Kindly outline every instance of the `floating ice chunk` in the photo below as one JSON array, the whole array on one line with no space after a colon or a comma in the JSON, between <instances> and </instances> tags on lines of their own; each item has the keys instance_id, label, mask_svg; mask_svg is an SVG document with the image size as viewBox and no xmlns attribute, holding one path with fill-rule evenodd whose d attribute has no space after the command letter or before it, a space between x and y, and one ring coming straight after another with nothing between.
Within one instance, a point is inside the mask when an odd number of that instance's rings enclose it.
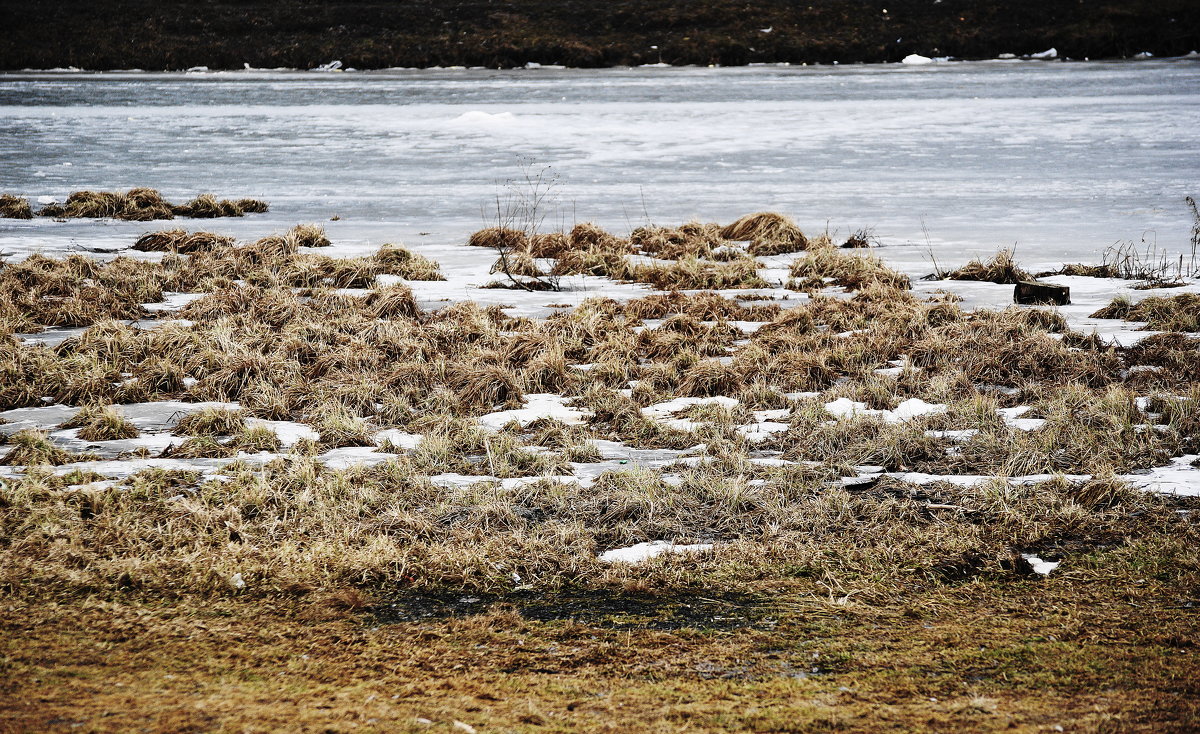
<instances>
[{"instance_id":1,"label":"floating ice chunk","mask_svg":"<svg viewBox=\"0 0 1200 734\"><path fill-rule=\"evenodd\" d=\"M910 54L903 59L901 63L908 65L927 65L933 63L933 58L928 57L917 54Z\"/></svg>"},{"instance_id":2,"label":"floating ice chunk","mask_svg":"<svg viewBox=\"0 0 1200 734\"><path fill-rule=\"evenodd\" d=\"M44 195L37 197L37 204L47 205L57 202L56 198L51 196Z\"/></svg>"},{"instance_id":3,"label":"floating ice chunk","mask_svg":"<svg viewBox=\"0 0 1200 734\"><path fill-rule=\"evenodd\" d=\"M319 65L309 70L312 71L327 72L338 71L342 69L343 63L339 60L334 60L324 64Z\"/></svg>"},{"instance_id":4,"label":"floating ice chunk","mask_svg":"<svg viewBox=\"0 0 1200 734\"><path fill-rule=\"evenodd\" d=\"M597 559L605 563L612 563L617 562L635 564L655 557L665 553L691 553L707 551L713 549L713 544L701 544L679 545L669 541L658 540L656 541L640 543L629 547L610 550L600 554Z\"/></svg>"},{"instance_id":5,"label":"floating ice chunk","mask_svg":"<svg viewBox=\"0 0 1200 734\"><path fill-rule=\"evenodd\" d=\"M210 71L209 67L205 66L194 66L186 69L184 73L206 73Z\"/></svg>"},{"instance_id":6,"label":"floating ice chunk","mask_svg":"<svg viewBox=\"0 0 1200 734\"><path fill-rule=\"evenodd\" d=\"M1036 555L1022 553L1021 557L1027 561L1034 572L1041 575L1046 576L1059 566L1061 562L1057 561L1045 561Z\"/></svg>"},{"instance_id":7,"label":"floating ice chunk","mask_svg":"<svg viewBox=\"0 0 1200 734\"><path fill-rule=\"evenodd\" d=\"M1032 54L1028 55L1030 59L1041 59L1048 60L1057 58L1057 49L1053 47L1042 52Z\"/></svg>"},{"instance_id":8,"label":"floating ice chunk","mask_svg":"<svg viewBox=\"0 0 1200 734\"><path fill-rule=\"evenodd\" d=\"M1010 53L1002 53L997 56L998 59L1003 60L1012 60L1017 58L1016 54Z\"/></svg>"},{"instance_id":9,"label":"floating ice chunk","mask_svg":"<svg viewBox=\"0 0 1200 734\"><path fill-rule=\"evenodd\" d=\"M584 423L591 412L565 406L566 398L556 394L542 393L525 395L525 408L501 411L479 417L478 422L486 428L497 430L515 420L522 428L541 418L555 419L569 425L579 425Z\"/></svg>"}]
</instances>

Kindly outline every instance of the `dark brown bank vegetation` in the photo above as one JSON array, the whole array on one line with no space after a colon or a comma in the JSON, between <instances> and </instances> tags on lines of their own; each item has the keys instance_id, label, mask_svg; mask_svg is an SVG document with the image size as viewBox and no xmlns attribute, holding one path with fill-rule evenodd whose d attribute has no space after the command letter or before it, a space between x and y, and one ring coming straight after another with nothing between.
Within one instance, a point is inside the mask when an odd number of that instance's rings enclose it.
<instances>
[{"instance_id":1,"label":"dark brown bank vegetation","mask_svg":"<svg viewBox=\"0 0 1200 734\"><path fill-rule=\"evenodd\" d=\"M911 53L990 59L1002 53L1029 54L1055 46L1061 55L1076 58L1128 57L1146 50L1161 56L1185 54L1200 46L1200 9L1188 0L1122 0L980 3L963 0L903 0L867 3L833 0L799 3L771 0L748 5L730 0L708 0L700 4L666 0L566 3L541 0L361 2L225 2L198 4L173 1L24 3L4 0L2 15L6 31L0 38L0 68L181 69L199 65L238 70L244 65L308 69L336 58L355 68L465 66L512 67L534 62L593 67L648 63L741 65L753 62L894 62Z\"/></svg>"}]
</instances>

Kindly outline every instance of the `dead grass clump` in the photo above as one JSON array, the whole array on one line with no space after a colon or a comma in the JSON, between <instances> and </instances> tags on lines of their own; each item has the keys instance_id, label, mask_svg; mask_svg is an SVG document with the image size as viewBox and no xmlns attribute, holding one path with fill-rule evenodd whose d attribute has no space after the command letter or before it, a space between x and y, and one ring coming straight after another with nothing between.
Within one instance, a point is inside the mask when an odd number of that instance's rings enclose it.
<instances>
[{"instance_id":1,"label":"dead grass clump","mask_svg":"<svg viewBox=\"0 0 1200 734\"><path fill-rule=\"evenodd\" d=\"M525 251L515 251L505 253L491 266L489 273L493 274L500 273L513 277L532 278L541 278L547 275L537 263L534 258ZM524 282L509 284L519 288L524 286Z\"/></svg>"},{"instance_id":2,"label":"dead grass clump","mask_svg":"<svg viewBox=\"0 0 1200 734\"><path fill-rule=\"evenodd\" d=\"M162 451L159 458L191 459L202 458L228 458L236 455L236 450L230 443L211 436L200 436L188 438L179 445L172 444Z\"/></svg>"},{"instance_id":3,"label":"dead grass clump","mask_svg":"<svg viewBox=\"0 0 1200 734\"><path fill-rule=\"evenodd\" d=\"M731 366L725 365L715 360L703 360L684 371L679 387L680 393L687 396L732 396L743 388L743 379L737 370Z\"/></svg>"},{"instance_id":4,"label":"dead grass clump","mask_svg":"<svg viewBox=\"0 0 1200 734\"><path fill-rule=\"evenodd\" d=\"M372 258L376 265L378 274L394 275L408 280L425 281L442 281L446 279L440 272L440 268L437 262L393 244L384 244Z\"/></svg>"},{"instance_id":5,"label":"dead grass clump","mask_svg":"<svg viewBox=\"0 0 1200 734\"><path fill-rule=\"evenodd\" d=\"M768 212L760 212L743 216L731 224L723 228L720 233L724 239L740 241L750 241L749 253L756 256L766 256L800 251L808 248L808 240L796 224L789 218L780 214Z\"/></svg>"},{"instance_id":6,"label":"dead grass clump","mask_svg":"<svg viewBox=\"0 0 1200 734\"><path fill-rule=\"evenodd\" d=\"M373 440L374 431L365 419L340 406L332 406L321 412L311 424L320 436L320 445L324 448L360 447L374 445Z\"/></svg>"},{"instance_id":7,"label":"dead grass clump","mask_svg":"<svg viewBox=\"0 0 1200 734\"><path fill-rule=\"evenodd\" d=\"M229 436L241 433L245 428L244 420L240 411L221 408L206 408L198 412L187 415L181 418L176 425L173 432L176 435L198 436L202 437Z\"/></svg>"},{"instance_id":8,"label":"dead grass clump","mask_svg":"<svg viewBox=\"0 0 1200 734\"><path fill-rule=\"evenodd\" d=\"M743 257L727 262L715 262L690 256L686 256L680 260L666 263L635 264L621 279L646 283L662 290L713 290L770 287L768 283L757 274L761 264L752 258Z\"/></svg>"},{"instance_id":9,"label":"dead grass clump","mask_svg":"<svg viewBox=\"0 0 1200 734\"><path fill-rule=\"evenodd\" d=\"M1121 319L1129 321L1145 321L1147 329L1161 331L1194 332L1200 331L1200 294L1186 293L1168 297L1149 297L1135 304L1127 297L1120 295L1103 308L1091 314L1091 318L1100 318Z\"/></svg>"},{"instance_id":10,"label":"dead grass clump","mask_svg":"<svg viewBox=\"0 0 1200 734\"><path fill-rule=\"evenodd\" d=\"M714 250L722 246L723 242L720 225L710 223L688 222L676 228L652 226L636 228L630 233L629 243L641 253L664 259L677 259L687 256L712 258Z\"/></svg>"},{"instance_id":11,"label":"dead grass clump","mask_svg":"<svg viewBox=\"0 0 1200 734\"><path fill-rule=\"evenodd\" d=\"M373 288L365 295L364 304L374 318L385 319L410 318L418 316L419 310L410 287L401 284Z\"/></svg>"},{"instance_id":12,"label":"dead grass clump","mask_svg":"<svg viewBox=\"0 0 1200 734\"><path fill-rule=\"evenodd\" d=\"M760 365L762 372L759 378L786 392L805 391L821 391L831 387L840 376L840 372L829 364L827 355L819 352L788 351L775 355L764 365Z\"/></svg>"},{"instance_id":13,"label":"dead grass clump","mask_svg":"<svg viewBox=\"0 0 1200 734\"><path fill-rule=\"evenodd\" d=\"M176 215L197 218L238 217L243 216L243 211L234 201L217 199L211 194L201 194L185 204L172 206L171 210Z\"/></svg>"},{"instance_id":14,"label":"dead grass clump","mask_svg":"<svg viewBox=\"0 0 1200 734\"><path fill-rule=\"evenodd\" d=\"M986 262L976 258L959 268L949 271L939 271L924 278L928 280L961 280L990 282L1000 284L1015 284L1019 282L1033 280L1033 275L1018 266L1014 259L1014 251L1010 249L1003 249Z\"/></svg>"},{"instance_id":15,"label":"dead grass clump","mask_svg":"<svg viewBox=\"0 0 1200 734\"><path fill-rule=\"evenodd\" d=\"M1042 317L1029 318L1038 311L1011 308L1001 312L981 311L928 330L914 341L908 350L910 362L915 366L935 371L962 370L973 382L1014 387L1032 381L1058 385L1074 382L1094 386L1105 386L1119 379L1122 361L1113 348L1102 345L1086 348L1075 347L1050 337Z\"/></svg>"},{"instance_id":16,"label":"dead grass clump","mask_svg":"<svg viewBox=\"0 0 1200 734\"><path fill-rule=\"evenodd\" d=\"M317 248L330 246L332 242L328 238L323 227L316 224L297 224L288 231L284 236L289 239L298 247L308 247Z\"/></svg>"},{"instance_id":17,"label":"dead grass clump","mask_svg":"<svg viewBox=\"0 0 1200 734\"><path fill-rule=\"evenodd\" d=\"M447 377L447 384L463 400L469 404L485 408L493 408L499 406L520 407L522 398L521 381L514 371L499 365L466 365L453 369Z\"/></svg>"},{"instance_id":18,"label":"dead grass clump","mask_svg":"<svg viewBox=\"0 0 1200 734\"><path fill-rule=\"evenodd\" d=\"M1154 371L1137 373L1142 376L1152 375L1154 379L1168 385L1185 385L1200 381L1200 340L1177 332L1152 335L1123 350L1127 362L1132 365L1158 368Z\"/></svg>"},{"instance_id":19,"label":"dead grass clump","mask_svg":"<svg viewBox=\"0 0 1200 734\"><path fill-rule=\"evenodd\" d=\"M61 218L112 218L135 221L145 221L175 218L171 205L163 199L156 190L145 188L134 188L124 193L116 192L77 191L69 195L65 203L47 205L37 212L38 216L45 216Z\"/></svg>"},{"instance_id":20,"label":"dead grass clump","mask_svg":"<svg viewBox=\"0 0 1200 734\"><path fill-rule=\"evenodd\" d=\"M139 430L112 406L89 405L84 407L70 420L63 424L61 428L79 428L77 437L86 441L102 441L135 438L140 434Z\"/></svg>"},{"instance_id":21,"label":"dead grass clump","mask_svg":"<svg viewBox=\"0 0 1200 734\"><path fill-rule=\"evenodd\" d=\"M183 205L173 205L163 199L157 190L146 188L135 188L123 193L117 192L79 191L71 193L64 204L49 204L37 212L38 216L62 218L112 218L135 221L166 220L173 219L176 215L200 218L225 217L239 217L250 211L259 212L267 210L267 203L250 199L234 201L217 199L210 194L204 194Z\"/></svg>"},{"instance_id":22,"label":"dead grass clump","mask_svg":"<svg viewBox=\"0 0 1200 734\"><path fill-rule=\"evenodd\" d=\"M35 254L18 263L0 267L0 300L5 301L5 309L17 313L24 319L48 326L86 326L104 319L133 319L145 315L141 303L161 301L163 296L162 281L158 276L161 271L159 264L142 262L122 257L103 263L78 255L55 259Z\"/></svg>"},{"instance_id":23,"label":"dead grass clump","mask_svg":"<svg viewBox=\"0 0 1200 734\"><path fill-rule=\"evenodd\" d=\"M234 202L237 207L245 214L258 213L265 213L269 211L269 205L266 201L248 198L239 199Z\"/></svg>"},{"instance_id":24,"label":"dead grass clump","mask_svg":"<svg viewBox=\"0 0 1200 734\"><path fill-rule=\"evenodd\" d=\"M818 290L830 284L835 284L850 290L863 290L873 285L882 285L893 289L906 290L912 286L908 276L886 266L877 256L843 253L832 247L813 247L804 256L794 261L789 270L790 277L801 279L797 282L789 282L788 287L795 290Z\"/></svg>"},{"instance_id":25,"label":"dead grass clump","mask_svg":"<svg viewBox=\"0 0 1200 734\"><path fill-rule=\"evenodd\" d=\"M209 232L188 232L182 229L175 229L149 233L141 236L133 245L133 250L144 251L174 251L186 254L197 252L208 252L221 247L231 247L234 243L234 238Z\"/></svg>"},{"instance_id":26,"label":"dead grass clump","mask_svg":"<svg viewBox=\"0 0 1200 734\"><path fill-rule=\"evenodd\" d=\"M673 291L666 294L655 294L626 302L623 306L624 314L635 319L662 319L674 314L685 314L704 321L728 320L751 321L768 321L776 317L783 308L777 303L745 305L711 291L692 294L686 294Z\"/></svg>"},{"instance_id":27,"label":"dead grass clump","mask_svg":"<svg viewBox=\"0 0 1200 734\"><path fill-rule=\"evenodd\" d=\"M1076 264L1064 264L1059 270L1040 272L1036 274L1037 278L1059 275L1104 278L1120 278L1121 274L1117 267L1109 264L1096 265Z\"/></svg>"},{"instance_id":28,"label":"dead grass clump","mask_svg":"<svg viewBox=\"0 0 1200 734\"><path fill-rule=\"evenodd\" d=\"M525 232L514 229L502 227L488 227L472 234L466 243L470 246L481 247L506 251L526 249L529 239Z\"/></svg>"},{"instance_id":29,"label":"dead grass clump","mask_svg":"<svg viewBox=\"0 0 1200 734\"><path fill-rule=\"evenodd\" d=\"M13 447L0 462L9 465L33 466L45 464L56 466L73 462L82 458L53 445L46 432L27 428L8 437L7 443Z\"/></svg>"},{"instance_id":30,"label":"dead grass clump","mask_svg":"<svg viewBox=\"0 0 1200 734\"><path fill-rule=\"evenodd\" d=\"M9 194L0 194L0 218L23 219L31 219L33 215L32 209L28 200L23 197Z\"/></svg>"}]
</instances>

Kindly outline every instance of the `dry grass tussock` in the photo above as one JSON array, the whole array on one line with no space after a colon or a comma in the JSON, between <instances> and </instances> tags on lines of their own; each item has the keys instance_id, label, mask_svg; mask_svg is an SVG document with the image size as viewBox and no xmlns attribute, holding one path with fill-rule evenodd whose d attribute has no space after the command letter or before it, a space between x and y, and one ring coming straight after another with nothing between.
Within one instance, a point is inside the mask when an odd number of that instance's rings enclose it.
<instances>
[{"instance_id":1,"label":"dry grass tussock","mask_svg":"<svg viewBox=\"0 0 1200 734\"><path fill-rule=\"evenodd\" d=\"M268 205L264 202L250 199L232 200L218 200L210 194L204 194L182 205L173 205L162 198L157 190L146 188L135 188L124 192L77 191L70 194L64 203L46 205L37 212L38 216L61 218L112 218L137 221L144 221L172 219L176 216L200 218L227 217L239 217L247 213L258 213L267 211Z\"/></svg>"},{"instance_id":2,"label":"dry grass tussock","mask_svg":"<svg viewBox=\"0 0 1200 734\"><path fill-rule=\"evenodd\" d=\"M181 229L174 229L149 233L141 236L133 246L133 250L144 251L173 251L184 254L210 251L223 247L232 247L236 241L231 237L208 232L191 232Z\"/></svg>"},{"instance_id":3,"label":"dry grass tussock","mask_svg":"<svg viewBox=\"0 0 1200 734\"><path fill-rule=\"evenodd\" d=\"M140 431L118 411L110 406L89 405L83 407L73 418L62 424L59 428L78 428L77 437L86 441L101 441L133 438L139 435Z\"/></svg>"},{"instance_id":4,"label":"dry grass tussock","mask_svg":"<svg viewBox=\"0 0 1200 734\"><path fill-rule=\"evenodd\" d=\"M976 258L961 267L948 271L939 271L924 277L928 280L958 280L983 281L1001 284L1015 284L1021 281L1034 280L1034 276L1020 267L1015 261L1013 249L1003 249L986 262Z\"/></svg>"},{"instance_id":5,"label":"dry grass tussock","mask_svg":"<svg viewBox=\"0 0 1200 734\"><path fill-rule=\"evenodd\" d=\"M369 257L343 259L298 252L301 246L319 246L325 237L319 228L303 224L283 235L273 235L249 244L236 245L228 238L208 233L189 233L179 230L146 234L134 245L137 250L169 250L160 262L154 263L120 257L103 263L77 254L59 260L36 254L18 263L0 263L0 334L38 331L45 326L87 326L108 319L137 319L147 316L143 304L161 302L166 292L208 292L226 289L239 280L258 286L317 289L326 288L372 288L378 275L391 275L411 280L442 280L437 263L396 245L386 245ZM376 303L381 317L400 304Z\"/></svg>"},{"instance_id":6,"label":"dry grass tussock","mask_svg":"<svg viewBox=\"0 0 1200 734\"><path fill-rule=\"evenodd\" d=\"M764 287L768 285L756 272L762 267L747 251L728 243L719 225L690 222L675 228L648 226L635 229L628 238L618 237L591 223L578 224L568 232L530 235L521 231L497 227L488 228L471 235L468 245L497 249L501 256L492 267L492 273L505 273L512 283L496 282L492 287L514 287L530 289L557 289L557 277L575 275L602 276L621 281L646 283L660 289L719 289ZM763 232L774 233L772 242L780 242L786 230L764 225ZM535 261L546 257L554 261L548 272ZM634 259L632 255L651 256L649 261Z\"/></svg>"},{"instance_id":7,"label":"dry grass tussock","mask_svg":"<svg viewBox=\"0 0 1200 734\"><path fill-rule=\"evenodd\" d=\"M280 442L245 418L302 421L319 433L264 470L233 463L225 483L147 472L112 488L82 490L42 470L0 487L4 579L72 591L130 586L172 593L226 593L235 573L257 592L343 584L512 588L511 574L543 586L646 583L669 587L779 577L784 566L811 568L815 577L860 578L866 598L915 579L933 579L950 559L977 558L979 574L1004 574L1014 552L1065 537L1132 537L1184 523L1162 499L1129 491L1112 476L1165 463L1200 446L1196 340L1162 335L1128 349L1069 332L1061 315L1034 309L968 312L949 300L924 301L877 261L819 243L798 259L796 278L834 278L854 294L814 294L795 305L674 291L627 302L595 298L536 322L470 302L422 311L405 285L373 286L374 272L414 266L414 257L394 248L369 258L338 260L298 251L302 245L282 237L163 257L163 263L38 258L0 268L7 322L106 282L132 304L147 291L195 283L212 290L172 315L184 319L148 331L104 318L56 347L0 341L0 409L41 405L44 399L87 407L73 421L86 441L132 435L115 405L161 399L238 402L240 411L201 411L179 421L170 457L235 457L238 451L275 451ZM866 463L895 471L995 475L1062 472L1097 476L1092 484L919 488L888 481L849 492L838 481ZM631 448L695 450L695 457L664 470L609 473L588 488L545 480L600 458L594 439L620 440ZM568 427L549 420L485 432L475 420L544 392L558 393L591 413L584 425ZM597 551L656 539L726 543L721 552L616 570L598 565ZM414 450L383 446L397 458L370 470L329 471L311 457L330 448L375 445L378 430L396 428L425 437ZM841 397L886 411L913 397L947 406L945 411L898 423L871 417L833 418L824 405ZM75 460L36 430L9 435L6 463L60 464ZM583 225L542 247L628 255L631 243ZM669 424L644 409L675 398L736 397L739 406L696 406L675 415L692 422ZM445 488L429 478L446 473L541 481ZM1012 427L997 410L1021 405L1045 424L1030 432ZM777 430L754 443L744 429L767 409ZM674 266L723 267L750 259L710 260L685 253ZM764 456L811 464L766 466L750 461ZM361 293L337 292L348 283L365 285ZM766 321L756 331L732 321Z\"/></svg>"},{"instance_id":8,"label":"dry grass tussock","mask_svg":"<svg viewBox=\"0 0 1200 734\"><path fill-rule=\"evenodd\" d=\"M848 290L861 291L873 285L881 285L892 288L906 289L911 286L908 276L889 268L877 257L869 255L858 255L841 252L827 242L824 246L810 247L807 253L793 262L788 273L795 280L788 282L788 287L795 290L818 290L831 284L842 286Z\"/></svg>"},{"instance_id":9,"label":"dry grass tussock","mask_svg":"<svg viewBox=\"0 0 1200 734\"><path fill-rule=\"evenodd\" d=\"M721 236L729 240L750 241L749 250L752 255L773 255L800 251L808 248L808 240L796 224L789 218L781 214L766 212L761 212L743 216L721 230Z\"/></svg>"},{"instance_id":10,"label":"dry grass tussock","mask_svg":"<svg viewBox=\"0 0 1200 734\"><path fill-rule=\"evenodd\" d=\"M25 219L30 219L34 216L28 200L22 197L9 194L0 194L0 218Z\"/></svg>"},{"instance_id":11,"label":"dry grass tussock","mask_svg":"<svg viewBox=\"0 0 1200 734\"><path fill-rule=\"evenodd\" d=\"M261 470L235 464L223 471L229 480L201 482L193 475L146 470L112 487L69 491L63 479L41 470L0 486L0 531L9 541L0 548L2 582L12 588L85 594L130 587L158 595L235 593L235 573L244 585L240 593L263 594L347 585L469 588L487 591L512 589L512 574L539 588L608 586L636 579L659 587L706 586L804 567L813 592L821 589L817 579L855 579L861 602L887 598L900 585L939 577L952 559L973 558L975 575L1005 576L1015 550L1049 549L1075 538L1134 538L1165 532L1195 537L1171 502L1104 479L1084 484L1053 481L1026 487L933 485L925 488L889 481L860 492L830 487L825 473L787 468L761 471L764 482L749 484L747 476L700 468L684 471L681 482L669 486L653 473L638 471L605 474L590 488L544 481L508 488L492 483L450 489L429 484L417 466L431 457L418 455L373 468L334 472L305 457L274 461ZM643 567L605 568L595 557L601 550L664 537L731 544L720 553L663 559ZM483 462L533 461L505 456L496 446Z\"/></svg>"},{"instance_id":12,"label":"dry grass tussock","mask_svg":"<svg viewBox=\"0 0 1200 734\"><path fill-rule=\"evenodd\" d=\"M1187 293L1168 297L1148 297L1135 304L1125 296L1116 298L1106 306L1092 314L1091 318L1117 318L1129 321L1144 321L1147 329L1162 331L1195 332L1200 331L1200 294Z\"/></svg>"}]
</instances>

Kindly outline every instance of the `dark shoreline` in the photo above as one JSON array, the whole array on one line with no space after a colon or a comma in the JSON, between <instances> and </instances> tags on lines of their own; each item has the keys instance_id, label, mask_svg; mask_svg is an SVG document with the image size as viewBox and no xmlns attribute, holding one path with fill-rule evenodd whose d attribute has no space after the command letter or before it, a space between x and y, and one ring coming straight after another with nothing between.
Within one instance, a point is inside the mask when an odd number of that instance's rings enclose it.
<instances>
[{"instance_id":1,"label":"dark shoreline","mask_svg":"<svg viewBox=\"0 0 1200 734\"><path fill-rule=\"evenodd\" d=\"M1200 4L1186 0L1072 2L1055 0L979 3L960 0L882 0L870 3L818 0L803 5L777 0L748 4L724 0L711 0L702 5L666 0L595 2L528 0L374 1L273 3L262 0L211 3L68 1L46 6L0 1L0 70L56 68L178 70L196 66L225 69L285 67L307 69L336 59L353 68L464 66L517 67L530 62L588 68L654 63L734 66L755 63L895 62L912 53L968 59L993 58L1003 53L1030 54L1056 47L1060 58L1123 58L1149 51L1157 56L1179 56L1200 48Z\"/></svg>"}]
</instances>

